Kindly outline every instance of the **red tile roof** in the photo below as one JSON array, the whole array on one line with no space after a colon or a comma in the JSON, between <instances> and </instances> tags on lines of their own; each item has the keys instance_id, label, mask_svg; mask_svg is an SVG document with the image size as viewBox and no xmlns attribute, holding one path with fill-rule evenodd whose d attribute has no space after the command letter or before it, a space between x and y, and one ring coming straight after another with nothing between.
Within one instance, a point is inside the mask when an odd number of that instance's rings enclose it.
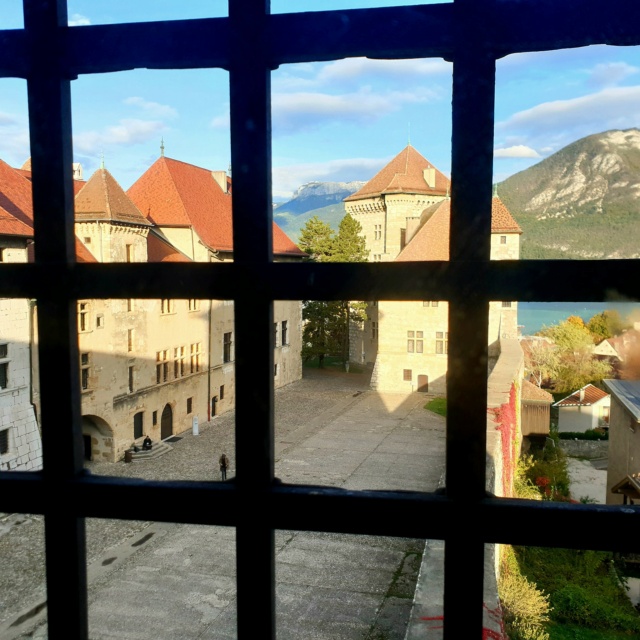
<instances>
[{"instance_id":1,"label":"red tile roof","mask_svg":"<svg viewBox=\"0 0 640 640\"><path fill-rule=\"evenodd\" d=\"M191 259L179 251L165 239L160 237L155 231L150 230L147 239L147 246L148 262L192 262Z\"/></svg>"},{"instance_id":2,"label":"red tile roof","mask_svg":"<svg viewBox=\"0 0 640 640\"><path fill-rule=\"evenodd\" d=\"M558 407L567 406L582 406L591 405L611 395L591 384L589 384L569 395L553 405ZM580 397L582 391L584 394L582 401Z\"/></svg>"},{"instance_id":3,"label":"red tile roof","mask_svg":"<svg viewBox=\"0 0 640 640\"><path fill-rule=\"evenodd\" d=\"M449 260L450 203L450 199L446 199L425 209L421 215L420 228L397 257L395 261ZM521 229L498 197L494 197L492 201L492 216L491 233L521 233Z\"/></svg>"},{"instance_id":4,"label":"red tile roof","mask_svg":"<svg viewBox=\"0 0 640 640\"><path fill-rule=\"evenodd\" d=\"M99 168L90 178L75 197L75 221L87 221L104 220L146 226L150 226L150 222L146 219L106 168Z\"/></svg>"},{"instance_id":5,"label":"red tile roof","mask_svg":"<svg viewBox=\"0 0 640 640\"><path fill-rule=\"evenodd\" d=\"M345 198L345 202L349 202L391 193L408 193L442 195L446 195L450 187L450 180L421 155L414 147L408 145L357 192ZM435 180L434 187L430 187L425 180L424 169L434 168Z\"/></svg>"},{"instance_id":6,"label":"red tile roof","mask_svg":"<svg viewBox=\"0 0 640 640\"><path fill-rule=\"evenodd\" d=\"M158 226L185 227L193 227L203 242L213 251L233 251L231 188L229 179L227 193L224 192L209 170L162 156L128 189L127 194L147 218ZM303 256L305 255L274 222L273 233L273 246L274 254Z\"/></svg>"},{"instance_id":7,"label":"red tile roof","mask_svg":"<svg viewBox=\"0 0 640 640\"><path fill-rule=\"evenodd\" d=\"M32 184L4 161L0 160L0 220L4 220L3 228L5 233L9 233L12 229L20 235L25 235L25 227L31 231L28 235L33 235ZM22 223L16 226L16 222Z\"/></svg>"}]
</instances>

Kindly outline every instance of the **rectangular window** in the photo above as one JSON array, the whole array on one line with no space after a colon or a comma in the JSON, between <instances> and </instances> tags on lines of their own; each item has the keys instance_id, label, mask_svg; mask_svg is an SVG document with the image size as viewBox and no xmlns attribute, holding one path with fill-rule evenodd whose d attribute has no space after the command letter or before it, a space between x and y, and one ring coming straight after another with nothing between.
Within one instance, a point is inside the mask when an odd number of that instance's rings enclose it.
<instances>
[{"instance_id":1,"label":"rectangular window","mask_svg":"<svg viewBox=\"0 0 640 640\"><path fill-rule=\"evenodd\" d=\"M8 370L9 364L8 362L0 363L0 389L4 389L8 388L9 380Z\"/></svg>"},{"instance_id":2,"label":"rectangular window","mask_svg":"<svg viewBox=\"0 0 640 640\"><path fill-rule=\"evenodd\" d=\"M414 353L415 349L415 332L413 331L407 331L407 352L410 353Z\"/></svg>"},{"instance_id":3,"label":"rectangular window","mask_svg":"<svg viewBox=\"0 0 640 640\"><path fill-rule=\"evenodd\" d=\"M274 347L278 346L277 342L278 328L278 323L276 322L274 323L273 324L273 341Z\"/></svg>"},{"instance_id":4,"label":"rectangular window","mask_svg":"<svg viewBox=\"0 0 640 640\"><path fill-rule=\"evenodd\" d=\"M277 377L278 373L278 363L274 364L274 377Z\"/></svg>"},{"instance_id":5,"label":"rectangular window","mask_svg":"<svg viewBox=\"0 0 640 640\"><path fill-rule=\"evenodd\" d=\"M406 381L411 381L412 379L412 370L408 369L404 369L403 372L403 380Z\"/></svg>"},{"instance_id":6,"label":"rectangular window","mask_svg":"<svg viewBox=\"0 0 640 640\"><path fill-rule=\"evenodd\" d=\"M129 365L128 370L128 392L131 393L134 391L134 367Z\"/></svg>"},{"instance_id":7,"label":"rectangular window","mask_svg":"<svg viewBox=\"0 0 640 640\"><path fill-rule=\"evenodd\" d=\"M133 436L134 440L141 438L144 434L144 412L137 412L134 416L134 431Z\"/></svg>"},{"instance_id":8,"label":"rectangular window","mask_svg":"<svg viewBox=\"0 0 640 640\"><path fill-rule=\"evenodd\" d=\"M132 298L128 299L127 300L127 311L129 312L133 312L135 309L135 303L134 299L130 299Z\"/></svg>"},{"instance_id":9,"label":"rectangular window","mask_svg":"<svg viewBox=\"0 0 640 640\"><path fill-rule=\"evenodd\" d=\"M8 343L4 343L6 344L0 344L0 358L7 358L8 356Z\"/></svg>"},{"instance_id":10,"label":"rectangular window","mask_svg":"<svg viewBox=\"0 0 640 640\"><path fill-rule=\"evenodd\" d=\"M199 372L201 367L201 343L194 343L190 345L190 372L193 373Z\"/></svg>"},{"instance_id":11,"label":"rectangular window","mask_svg":"<svg viewBox=\"0 0 640 640\"><path fill-rule=\"evenodd\" d=\"M511 301L502 301L502 307L505 308L510 308L512 305Z\"/></svg>"},{"instance_id":12,"label":"rectangular window","mask_svg":"<svg viewBox=\"0 0 640 640\"><path fill-rule=\"evenodd\" d=\"M96 329L100 329L104 328L104 315L99 313L96 317Z\"/></svg>"},{"instance_id":13,"label":"rectangular window","mask_svg":"<svg viewBox=\"0 0 640 640\"><path fill-rule=\"evenodd\" d=\"M192 413L192 409L193 399L194 398L191 397L187 398L187 414L191 414Z\"/></svg>"},{"instance_id":14,"label":"rectangular window","mask_svg":"<svg viewBox=\"0 0 640 640\"><path fill-rule=\"evenodd\" d=\"M423 353L423 332L421 331L417 331L416 334L416 353Z\"/></svg>"},{"instance_id":15,"label":"rectangular window","mask_svg":"<svg viewBox=\"0 0 640 640\"><path fill-rule=\"evenodd\" d=\"M168 381L169 373L168 350L163 350L156 353L156 382L159 384Z\"/></svg>"},{"instance_id":16,"label":"rectangular window","mask_svg":"<svg viewBox=\"0 0 640 640\"><path fill-rule=\"evenodd\" d=\"M507 236L503 235L501 235L500 238L500 244L506 244L507 242Z\"/></svg>"},{"instance_id":17,"label":"rectangular window","mask_svg":"<svg viewBox=\"0 0 640 640\"><path fill-rule=\"evenodd\" d=\"M85 332L89 330L89 304L85 302L80 302L82 303L78 303L78 330L81 332Z\"/></svg>"},{"instance_id":18,"label":"rectangular window","mask_svg":"<svg viewBox=\"0 0 640 640\"><path fill-rule=\"evenodd\" d=\"M0 455L8 454L9 450L9 429L4 429L0 431Z\"/></svg>"},{"instance_id":19,"label":"rectangular window","mask_svg":"<svg viewBox=\"0 0 640 640\"><path fill-rule=\"evenodd\" d=\"M174 312L174 300L170 299L162 299L161 302L161 314L166 315L166 314L170 314Z\"/></svg>"},{"instance_id":20,"label":"rectangular window","mask_svg":"<svg viewBox=\"0 0 640 640\"><path fill-rule=\"evenodd\" d=\"M376 321L372 321L371 326L371 336L372 340L376 340L378 336L378 324Z\"/></svg>"},{"instance_id":21,"label":"rectangular window","mask_svg":"<svg viewBox=\"0 0 640 640\"><path fill-rule=\"evenodd\" d=\"M431 304L432 307L438 307L439 305L439 301L432 301Z\"/></svg>"},{"instance_id":22,"label":"rectangular window","mask_svg":"<svg viewBox=\"0 0 640 640\"><path fill-rule=\"evenodd\" d=\"M5 262L5 250L4 248L0 248L0 263Z\"/></svg>"},{"instance_id":23,"label":"rectangular window","mask_svg":"<svg viewBox=\"0 0 640 640\"><path fill-rule=\"evenodd\" d=\"M156 410L152 412L152 425L155 426L157 425L158 421L158 411Z\"/></svg>"},{"instance_id":24,"label":"rectangular window","mask_svg":"<svg viewBox=\"0 0 640 640\"><path fill-rule=\"evenodd\" d=\"M436 354L448 354L448 332L436 332Z\"/></svg>"},{"instance_id":25,"label":"rectangular window","mask_svg":"<svg viewBox=\"0 0 640 640\"><path fill-rule=\"evenodd\" d=\"M281 339L282 345L288 345L288 321L284 320L281 323Z\"/></svg>"},{"instance_id":26,"label":"rectangular window","mask_svg":"<svg viewBox=\"0 0 640 640\"><path fill-rule=\"evenodd\" d=\"M225 389L225 385L221 385L220 387L219 396L220 400L222 400L224 399Z\"/></svg>"},{"instance_id":27,"label":"rectangular window","mask_svg":"<svg viewBox=\"0 0 640 640\"><path fill-rule=\"evenodd\" d=\"M232 358L232 332L227 332L229 333L224 333L223 340L223 363L231 362Z\"/></svg>"},{"instance_id":28,"label":"rectangular window","mask_svg":"<svg viewBox=\"0 0 640 640\"><path fill-rule=\"evenodd\" d=\"M130 263L134 261L133 258L133 245L131 244L127 244L125 245L126 253L126 262Z\"/></svg>"},{"instance_id":29,"label":"rectangular window","mask_svg":"<svg viewBox=\"0 0 640 640\"><path fill-rule=\"evenodd\" d=\"M195 311L199 310L199 300L197 299L189 299L188 302L188 310L191 311Z\"/></svg>"},{"instance_id":30,"label":"rectangular window","mask_svg":"<svg viewBox=\"0 0 640 640\"><path fill-rule=\"evenodd\" d=\"M81 353L80 356L81 378L81 389L86 391L89 387L90 363L90 357L89 353Z\"/></svg>"},{"instance_id":31,"label":"rectangular window","mask_svg":"<svg viewBox=\"0 0 640 640\"><path fill-rule=\"evenodd\" d=\"M131 353L134 349L134 329L128 329L127 334L127 351Z\"/></svg>"}]
</instances>

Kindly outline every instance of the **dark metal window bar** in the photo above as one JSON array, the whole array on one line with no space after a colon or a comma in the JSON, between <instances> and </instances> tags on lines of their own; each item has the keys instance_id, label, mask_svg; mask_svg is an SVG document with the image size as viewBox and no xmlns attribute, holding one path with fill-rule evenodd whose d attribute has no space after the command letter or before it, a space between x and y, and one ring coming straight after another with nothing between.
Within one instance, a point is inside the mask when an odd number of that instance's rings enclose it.
<instances>
[{"instance_id":1,"label":"dark metal window bar","mask_svg":"<svg viewBox=\"0 0 640 640\"><path fill-rule=\"evenodd\" d=\"M0 296L37 298L42 405L44 470L37 473L0 472L0 511L44 514L50 638L88 638L84 517L138 519L236 526L237 533L238 638L256 638L256 621L260 621L260 638L275 638L274 528L445 539L444 640L482 637L483 543L500 543L592 549L635 550L640 529L638 508L497 499L485 494L486 365L488 300L555 301L604 301L612 290L629 299L640 299L640 271L637 261L489 261L495 60L508 54L601 44L640 45L640 17L635 0L519 0L457 0L447 4L270 15L269 0L229 0L229 18L123 24L67 28L66 0L23 0L25 29L0 31L0 76L27 79L32 162L36 263L3 265ZM331 264L273 264L271 256L271 160L270 71L283 63L326 61L354 56L391 59L441 57L453 62L452 207L450 261L445 263ZM273 300L343 299L450 300L446 492L438 495L400 492L347 492L331 488L284 485L274 481L273 414ZM234 169L234 262L229 264L75 264L73 216L70 82L79 75L139 68L214 68L230 71L232 165ZM77 299L186 297L235 300L237 401L237 483L233 484L140 481L90 476L83 472L76 325ZM247 525L244 516L257 501L266 507L261 525ZM217 505L209 510L191 509L192 504Z\"/></svg>"}]
</instances>

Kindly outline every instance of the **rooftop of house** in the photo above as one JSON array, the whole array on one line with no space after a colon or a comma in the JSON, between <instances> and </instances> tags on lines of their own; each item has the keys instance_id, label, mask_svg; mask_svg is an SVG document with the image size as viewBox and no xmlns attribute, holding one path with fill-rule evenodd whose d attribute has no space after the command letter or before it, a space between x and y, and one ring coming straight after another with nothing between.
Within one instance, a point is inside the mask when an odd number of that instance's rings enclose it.
<instances>
[{"instance_id":1,"label":"rooftop of house","mask_svg":"<svg viewBox=\"0 0 640 640\"><path fill-rule=\"evenodd\" d=\"M612 397L616 398L631 414L640 423L640 380L628 380L606 379L602 382L611 393Z\"/></svg>"},{"instance_id":2,"label":"rooftop of house","mask_svg":"<svg viewBox=\"0 0 640 640\"><path fill-rule=\"evenodd\" d=\"M192 227L210 250L232 252L233 243L231 179L223 172L213 172L207 169L162 156L128 189L127 194L148 220L160 227ZM274 222L273 229L273 249L275 255L290 255L303 257L305 255Z\"/></svg>"},{"instance_id":3,"label":"rooftop of house","mask_svg":"<svg viewBox=\"0 0 640 640\"><path fill-rule=\"evenodd\" d=\"M395 193L408 193L425 194L444 196L449 193L450 185L450 180L409 144L358 191L343 200L348 202Z\"/></svg>"},{"instance_id":4,"label":"rooftop of house","mask_svg":"<svg viewBox=\"0 0 640 640\"><path fill-rule=\"evenodd\" d=\"M549 404L553 403L553 395L545 390L540 388L526 379L522 380L521 394L522 400L525 401Z\"/></svg>"},{"instance_id":5,"label":"rooftop of house","mask_svg":"<svg viewBox=\"0 0 640 640\"><path fill-rule=\"evenodd\" d=\"M587 406L592 405L608 397L611 395L591 384L588 384L557 402L552 406L557 407L582 406Z\"/></svg>"},{"instance_id":6,"label":"rooftop of house","mask_svg":"<svg viewBox=\"0 0 640 640\"><path fill-rule=\"evenodd\" d=\"M147 248L148 262L192 262L192 260L173 246L170 242L159 233L156 229L151 228L147 237Z\"/></svg>"},{"instance_id":7,"label":"rooftop of house","mask_svg":"<svg viewBox=\"0 0 640 640\"><path fill-rule=\"evenodd\" d=\"M116 222L141 226L151 226L151 224L142 214L108 170L102 167L92 174L88 181L84 184L75 197L75 218L77 222L88 221L103 221Z\"/></svg>"},{"instance_id":8,"label":"rooftop of house","mask_svg":"<svg viewBox=\"0 0 640 640\"><path fill-rule=\"evenodd\" d=\"M421 215L418 229L411 239L397 257L395 261L449 260L450 210L450 199L445 199L426 208ZM492 202L492 214L491 229L492 233L508 234L513 233L518 234L522 233L520 228L505 206L498 197L493 197Z\"/></svg>"}]
</instances>

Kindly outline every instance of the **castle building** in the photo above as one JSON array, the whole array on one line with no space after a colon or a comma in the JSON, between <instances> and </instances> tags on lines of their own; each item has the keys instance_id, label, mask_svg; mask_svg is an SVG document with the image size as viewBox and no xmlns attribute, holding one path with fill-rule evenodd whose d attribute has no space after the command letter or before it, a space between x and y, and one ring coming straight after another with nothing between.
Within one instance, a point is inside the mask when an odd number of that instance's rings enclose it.
<instances>
[{"instance_id":1,"label":"castle building","mask_svg":"<svg viewBox=\"0 0 640 640\"><path fill-rule=\"evenodd\" d=\"M396 261L449 260L450 181L428 161L409 145L356 193L345 199L345 208L361 225L371 261ZM359 326L352 326L350 338L350 358L373 367L371 387L381 391L405 392L420 391L442 394L446 392L446 382L448 343L448 305L447 301L371 301L367 307L367 320ZM496 196L492 199L491 260L519 260L520 228L500 199ZM517 337L517 303L513 301L491 301L489 313L489 354L497 354L500 337Z\"/></svg>"},{"instance_id":2,"label":"castle building","mask_svg":"<svg viewBox=\"0 0 640 640\"><path fill-rule=\"evenodd\" d=\"M183 299L135 299L78 300L78 335L82 425L86 459L116 461L148 434L155 442L192 429L196 420L205 421L235 406L234 365L234 301ZM224 172L214 172L162 156L126 192L103 166L86 181L74 180L77 260L83 262L185 262L233 259L231 204L231 181ZM276 336L274 382L276 388L301 378L301 307L298 301L277 301L274 310ZM36 327L37 306L32 304L21 328L21 350L12 345L10 380L19 381L17 356L22 355L29 373L29 353L32 352L32 379L22 386L38 430L40 388L36 352L37 336L29 336L29 327ZM24 222L14 222L13 244L30 242L33 235L29 165L16 170L3 163L0 170L0 190L8 201L22 200L27 211ZM274 259L300 260L306 255L274 224ZM4 456L17 455L18 420L10 417L10 431ZM0 316L0 376L3 370L3 338L9 333L8 313ZM81 167L74 167L74 175L81 177ZM13 257L15 249L2 253Z\"/></svg>"}]
</instances>

